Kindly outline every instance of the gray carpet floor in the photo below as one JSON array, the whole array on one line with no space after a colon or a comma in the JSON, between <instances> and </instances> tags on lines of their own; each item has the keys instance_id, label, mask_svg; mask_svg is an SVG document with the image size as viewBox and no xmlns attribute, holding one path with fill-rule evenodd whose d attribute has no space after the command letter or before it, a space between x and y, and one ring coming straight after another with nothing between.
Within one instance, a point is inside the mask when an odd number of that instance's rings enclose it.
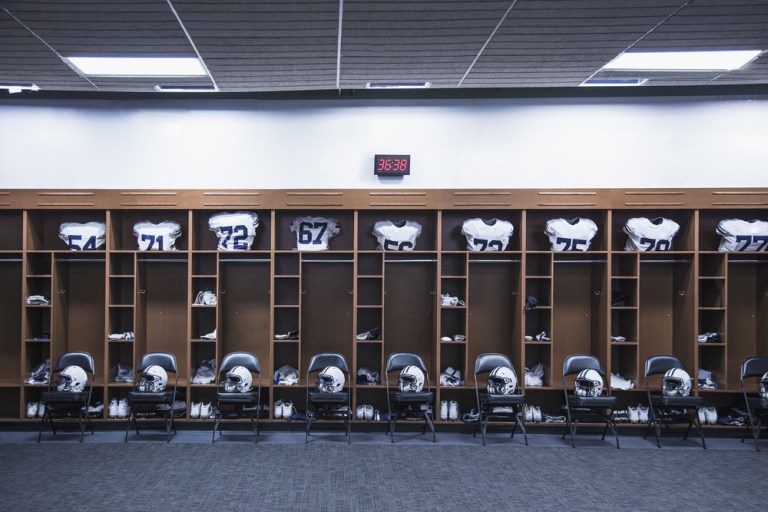
<instances>
[{"instance_id":1,"label":"gray carpet floor","mask_svg":"<svg viewBox=\"0 0 768 512\"><path fill-rule=\"evenodd\" d=\"M578 437L576 450L555 434L529 434L530 446L523 446L522 439L493 435L485 448L468 433L440 433L436 444L417 434L404 434L393 445L383 433L355 433L349 446L342 435L320 432L307 446L299 432L264 432L256 445L249 436L230 435L211 445L209 432L180 431L170 444L161 437L147 436L122 443L122 432L97 432L80 444L75 434L46 435L39 445L33 432L0 432L0 497L2 510L23 511L57 510L78 511L255 511L393 511L414 510L437 511L624 511L691 511L768 510L768 441L761 452L735 438L708 439L708 451L691 441L669 438L661 449L639 436L622 436L622 450L593 436Z\"/></svg>"}]
</instances>

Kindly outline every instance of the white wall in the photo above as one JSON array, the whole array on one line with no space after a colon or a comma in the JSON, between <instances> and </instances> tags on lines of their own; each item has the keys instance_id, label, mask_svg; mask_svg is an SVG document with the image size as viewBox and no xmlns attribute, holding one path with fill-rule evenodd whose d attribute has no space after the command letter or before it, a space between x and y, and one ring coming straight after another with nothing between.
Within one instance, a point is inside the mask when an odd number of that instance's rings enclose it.
<instances>
[{"instance_id":1,"label":"white wall","mask_svg":"<svg viewBox=\"0 0 768 512\"><path fill-rule=\"evenodd\" d=\"M96 101L64 102L0 101L0 188L441 188L670 187L768 187L768 99L716 98L682 99L646 99L609 99L401 101L325 100L306 101L128 102ZM377 153L411 153L412 175L402 178L379 179L373 175L373 155Z\"/></svg>"}]
</instances>

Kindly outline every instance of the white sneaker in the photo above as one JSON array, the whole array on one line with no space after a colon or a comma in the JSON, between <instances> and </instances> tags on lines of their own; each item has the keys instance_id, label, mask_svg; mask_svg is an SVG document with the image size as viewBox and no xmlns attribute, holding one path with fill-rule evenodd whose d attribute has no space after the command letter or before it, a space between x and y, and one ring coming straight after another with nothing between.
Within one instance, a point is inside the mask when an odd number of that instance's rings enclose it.
<instances>
[{"instance_id":1,"label":"white sneaker","mask_svg":"<svg viewBox=\"0 0 768 512\"><path fill-rule=\"evenodd\" d=\"M191 406L190 417L191 419L195 419L200 418L200 414L201 410L202 402L192 402Z\"/></svg>"},{"instance_id":2,"label":"white sneaker","mask_svg":"<svg viewBox=\"0 0 768 512\"><path fill-rule=\"evenodd\" d=\"M117 418L118 399L114 398L110 401L108 408L108 417L111 418Z\"/></svg>"},{"instance_id":3,"label":"white sneaker","mask_svg":"<svg viewBox=\"0 0 768 512\"><path fill-rule=\"evenodd\" d=\"M647 424L649 421L649 407L644 405L638 405L637 409L638 413L639 421L640 423Z\"/></svg>"},{"instance_id":4,"label":"white sneaker","mask_svg":"<svg viewBox=\"0 0 768 512\"><path fill-rule=\"evenodd\" d=\"M448 419L451 421L457 421L460 415L459 412L458 405L457 401L450 401L448 405Z\"/></svg>"},{"instance_id":5,"label":"white sneaker","mask_svg":"<svg viewBox=\"0 0 768 512\"><path fill-rule=\"evenodd\" d=\"M698 416L699 422L702 425L706 424L706 414L705 407L699 407L697 412Z\"/></svg>"},{"instance_id":6,"label":"white sneaker","mask_svg":"<svg viewBox=\"0 0 768 512\"><path fill-rule=\"evenodd\" d=\"M212 407L211 403L203 404L202 402L200 405L200 411L199 415L200 419L207 419L211 417L212 415Z\"/></svg>"},{"instance_id":7,"label":"white sneaker","mask_svg":"<svg viewBox=\"0 0 768 512\"><path fill-rule=\"evenodd\" d=\"M629 422L635 424L639 422L639 412L638 407L627 406L627 411Z\"/></svg>"},{"instance_id":8,"label":"white sneaker","mask_svg":"<svg viewBox=\"0 0 768 512\"><path fill-rule=\"evenodd\" d=\"M37 415L38 417L43 418L45 414L46 407L44 401L40 401L38 404Z\"/></svg>"},{"instance_id":9,"label":"white sneaker","mask_svg":"<svg viewBox=\"0 0 768 512\"><path fill-rule=\"evenodd\" d=\"M445 421L448 419L448 403L445 399L440 402L440 420Z\"/></svg>"},{"instance_id":10,"label":"white sneaker","mask_svg":"<svg viewBox=\"0 0 768 512\"><path fill-rule=\"evenodd\" d=\"M292 402L284 402L282 408L283 409L282 414L282 418L288 420L290 419L292 415L296 413L296 409L294 407Z\"/></svg>"},{"instance_id":11,"label":"white sneaker","mask_svg":"<svg viewBox=\"0 0 768 512\"><path fill-rule=\"evenodd\" d=\"M367 420L371 420L374 418L375 412L374 408L371 404L367 404L363 406L364 408L364 419Z\"/></svg>"},{"instance_id":12,"label":"white sneaker","mask_svg":"<svg viewBox=\"0 0 768 512\"><path fill-rule=\"evenodd\" d=\"M525 422L533 422L533 412L534 406L528 404L525 408Z\"/></svg>"},{"instance_id":13,"label":"white sneaker","mask_svg":"<svg viewBox=\"0 0 768 512\"><path fill-rule=\"evenodd\" d=\"M356 418L359 420L364 420L365 418L365 405L359 405L356 410Z\"/></svg>"},{"instance_id":14,"label":"white sneaker","mask_svg":"<svg viewBox=\"0 0 768 512\"><path fill-rule=\"evenodd\" d=\"M118 401L117 410L117 416L120 418L124 418L128 417L129 413L129 408L127 399L122 399Z\"/></svg>"},{"instance_id":15,"label":"white sneaker","mask_svg":"<svg viewBox=\"0 0 768 512\"><path fill-rule=\"evenodd\" d=\"M542 421L542 415L541 410L539 406L534 406L533 408L532 415L533 421L537 423Z\"/></svg>"},{"instance_id":16,"label":"white sneaker","mask_svg":"<svg viewBox=\"0 0 768 512\"><path fill-rule=\"evenodd\" d=\"M35 418L37 415L38 406L38 402L28 402L26 412L27 418Z\"/></svg>"},{"instance_id":17,"label":"white sneaker","mask_svg":"<svg viewBox=\"0 0 768 512\"><path fill-rule=\"evenodd\" d=\"M718 416L716 407L704 407L705 416L707 423L714 426L717 422Z\"/></svg>"}]
</instances>

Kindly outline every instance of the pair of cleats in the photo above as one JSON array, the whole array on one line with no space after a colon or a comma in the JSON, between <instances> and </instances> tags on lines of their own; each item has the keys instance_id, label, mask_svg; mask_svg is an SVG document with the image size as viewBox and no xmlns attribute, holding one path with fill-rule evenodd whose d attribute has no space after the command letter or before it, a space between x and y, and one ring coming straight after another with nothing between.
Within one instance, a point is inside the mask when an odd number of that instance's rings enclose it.
<instances>
[{"instance_id":1,"label":"pair of cleats","mask_svg":"<svg viewBox=\"0 0 768 512\"><path fill-rule=\"evenodd\" d=\"M461 374L460 370L453 369L452 367L448 367L440 376L440 387L454 387L463 386L464 382L461 378Z\"/></svg>"},{"instance_id":2,"label":"pair of cleats","mask_svg":"<svg viewBox=\"0 0 768 512\"><path fill-rule=\"evenodd\" d=\"M359 384L372 385L380 383L380 377L379 373L372 370L366 367L360 367L357 372L357 383Z\"/></svg>"},{"instance_id":3,"label":"pair of cleats","mask_svg":"<svg viewBox=\"0 0 768 512\"><path fill-rule=\"evenodd\" d=\"M356 418L359 420L364 420L368 421L372 420L376 417L378 413L371 404L364 404L358 406L356 410Z\"/></svg>"},{"instance_id":4,"label":"pair of cleats","mask_svg":"<svg viewBox=\"0 0 768 512\"><path fill-rule=\"evenodd\" d=\"M714 332L706 332L698 335L698 343L718 343L722 341L722 337L720 333Z\"/></svg>"},{"instance_id":5,"label":"pair of cleats","mask_svg":"<svg viewBox=\"0 0 768 512\"><path fill-rule=\"evenodd\" d=\"M527 405L525 409L525 422L534 422L538 423L543 420L543 416L540 407L538 406Z\"/></svg>"},{"instance_id":6,"label":"pair of cleats","mask_svg":"<svg viewBox=\"0 0 768 512\"><path fill-rule=\"evenodd\" d=\"M616 336L611 336L611 338L610 338L612 342L625 342L626 340L627 339L623 336L618 335Z\"/></svg>"},{"instance_id":7,"label":"pair of cleats","mask_svg":"<svg viewBox=\"0 0 768 512\"><path fill-rule=\"evenodd\" d=\"M440 402L440 419L443 421L456 421L460 418L460 414L457 401L448 401L444 400Z\"/></svg>"},{"instance_id":8,"label":"pair of cleats","mask_svg":"<svg viewBox=\"0 0 768 512\"><path fill-rule=\"evenodd\" d=\"M448 294L441 294L441 306L448 307L465 306L465 302L457 297L456 296L452 296Z\"/></svg>"},{"instance_id":9,"label":"pair of cleats","mask_svg":"<svg viewBox=\"0 0 768 512\"><path fill-rule=\"evenodd\" d=\"M717 424L718 420L718 415L716 407L699 407L698 412L698 417L700 424L704 425L705 424L713 425Z\"/></svg>"},{"instance_id":10,"label":"pair of cleats","mask_svg":"<svg viewBox=\"0 0 768 512\"><path fill-rule=\"evenodd\" d=\"M108 338L110 340L123 340L130 341L135 339L134 334L132 331L124 331L126 332L118 333L114 333L109 335Z\"/></svg>"},{"instance_id":11,"label":"pair of cleats","mask_svg":"<svg viewBox=\"0 0 768 512\"><path fill-rule=\"evenodd\" d=\"M274 405L274 419L283 419L290 420L293 415L297 412L292 402L285 402L282 400L277 400Z\"/></svg>"},{"instance_id":12,"label":"pair of cleats","mask_svg":"<svg viewBox=\"0 0 768 512\"><path fill-rule=\"evenodd\" d=\"M356 339L361 341L370 340L381 340L381 330L378 326L370 330L360 333L356 335Z\"/></svg>"},{"instance_id":13,"label":"pair of cleats","mask_svg":"<svg viewBox=\"0 0 768 512\"><path fill-rule=\"evenodd\" d=\"M202 402L192 402L191 407L190 414L190 418L195 419L205 419L212 418L214 414L213 408L211 403L206 404Z\"/></svg>"},{"instance_id":14,"label":"pair of cleats","mask_svg":"<svg viewBox=\"0 0 768 512\"><path fill-rule=\"evenodd\" d=\"M27 403L26 414L27 418L43 417L45 412L45 401L37 402L31 401Z\"/></svg>"},{"instance_id":15,"label":"pair of cleats","mask_svg":"<svg viewBox=\"0 0 768 512\"><path fill-rule=\"evenodd\" d=\"M109 418L125 418L129 416L129 408L127 399L119 399L113 398L110 402L108 409Z\"/></svg>"},{"instance_id":16,"label":"pair of cleats","mask_svg":"<svg viewBox=\"0 0 768 512\"><path fill-rule=\"evenodd\" d=\"M452 336L445 336L441 337L441 341L445 342L456 341L466 341L466 336L462 334L455 334Z\"/></svg>"},{"instance_id":17,"label":"pair of cleats","mask_svg":"<svg viewBox=\"0 0 768 512\"><path fill-rule=\"evenodd\" d=\"M195 300L192 304L199 305L217 305L217 298L215 293L210 291L200 291L196 296Z\"/></svg>"},{"instance_id":18,"label":"pair of cleats","mask_svg":"<svg viewBox=\"0 0 768 512\"><path fill-rule=\"evenodd\" d=\"M636 407L628 406L627 409L627 417L629 422L634 424L639 423L646 424L649 420L649 407L645 405L640 404Z\"/></svg>"},{"instance_id":19,"label":"pair of cleats","mask_svg":"<svg viewBox=\"0 0 768 512\"><path fill-rule=\"evenodd\" d=\"M133 383L134 379L133 369L130 365L120 362L118 362L116 366L116 372L114 382L118 382Z\"/></svg>"},{"instance_id":20,"label":"pair of cleats","mask_svg":"<svg viewBox=\"0 0 768 512\"><path fill-rule=\"evenodd\" d=\"M525 341L551 341L551 338L546 331L543 331L533 336L528 335L524 337Z\"/></svg>"},{"instance_id":21,"label":"pair of cleats","mask_svg":"<svg viewBox=\"0 0 768 512\"><path fill-rule=\"evenodd\" d=\"M298 340L299 338L299 332L298 330L294 330L286 333L280 334L276 334L274 337L275 340Z\"/></svg>"}]
</instances>

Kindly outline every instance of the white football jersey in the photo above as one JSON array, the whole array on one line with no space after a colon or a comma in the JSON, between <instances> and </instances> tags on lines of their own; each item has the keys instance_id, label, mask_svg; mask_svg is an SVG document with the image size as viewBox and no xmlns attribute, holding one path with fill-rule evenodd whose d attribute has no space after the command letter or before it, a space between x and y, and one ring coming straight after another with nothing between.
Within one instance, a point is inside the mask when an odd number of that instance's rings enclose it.
<instances>
[{"instance_id":1,"label":"white football jersey","mask_svg":"<svg viewBox=\"0 0 768 512\"><path fill-rule=\"evenodd\" d=\"M644 217L628 219L623 229L628 236L624 251L639 251L643 252L652 251L666 251L671 250L672 240L679 230L679 226L675 221L661 217L650 219Z\"/></svg>"},{"instance_id":2,"label":"white football jersey","mask_svg":"<svg viewBox=\"0 0 768 512\"><path fill-rule=\"evenodd\" d=\"M218 251L245 251L250 250L254 239L255 233L259 223L258 214L251 212L243 212L229 213L225 212L211 216L208 221L209 229L213 231L218 237Z\"/></svg>"},{"instance_id":3,"label":"white football jersey","mask_svg":"<svg viewBox=\"0 0 768 512\"><path fill-rule=\"evenodd\" d=\"M386 220L376 222L373 229L373 233L376 237L379 243L378 249L386 251L411 251L415 249L416 241L417 237L421 234L422 227L418 222L412 221L407 221L393 222Z\"/></svg>"},{"instance_id":4,"label":"white football jersey","mask_svg":"<svg viewBox=\"0 0 768 512\"><path fill-rule=\"evenodd\" d=\"M82 223L63 223L60 225L59 236L63 241L67 243L70 249L74 251L91 250L95 250L103 246L106 240L106 224L101 222L95 222Z\"/></svg>"},{"instance_id":5,"label":"white football jersey","mask_svg":"<svg viewBox=\"0 0 768 512\"><path fill-rule=\"evenodd\" d=\"M736 251L755 252L765 252L768 245L768 222L756 220L746 221L738 219L727 219L721 221L718 225L716 231L722 238L718 250L726 252Z\"/></svg>"},{"instance_id":6,"label":"white football jersey","mask_svg":"<svg viewBox=\"0 0 768 512\"><path fill-rule=\"evenodd\" d=\"M134 224L134 234L137 238L139 249L141 251L176 251L175 241L181 236L181 227L177 222L171 221L166 221L156 224L146 221L141 221Z\"/></svg>"},{"instance_id":7,"label":"white football jersey","mask_svg":"<svg viewBox=\"0 0 768 512\"><path fill-rule=\"evenodd\" d=\"M505 250L512 235L514 229L512 224L507 221L496 219L485 220L478 218L467 219L463 222L461 233L467 238L467 250L472 251L501 251Z\"/></svg>"},{"instance_id":8,"label":"white football jersey","mask_svg":"<svg viewBox=\"0 0 768 512\"><path fill-rule=\"evenodd\" d=\"M329 249L329 239L339 233L340 229L337 220L331 218L313 217L308 216L297 218L293 221L290 227L291 231L295 233L297 237L297 249L308 251L320 251Z\"/></svg>"},{"instance_id":9,"label":"white football jersey","mask_svg":"<svg viewBox=\"0 0 768 512\"><path fill-rule=\"evenodd\" d=\"M559 252L564 251L587 251L593 238L598 230L597 226L591 219L581 218L567 219L560 218L547 221L545 231L549 238L551 245L551 250Z\"/></svg>"}]
</instances>

